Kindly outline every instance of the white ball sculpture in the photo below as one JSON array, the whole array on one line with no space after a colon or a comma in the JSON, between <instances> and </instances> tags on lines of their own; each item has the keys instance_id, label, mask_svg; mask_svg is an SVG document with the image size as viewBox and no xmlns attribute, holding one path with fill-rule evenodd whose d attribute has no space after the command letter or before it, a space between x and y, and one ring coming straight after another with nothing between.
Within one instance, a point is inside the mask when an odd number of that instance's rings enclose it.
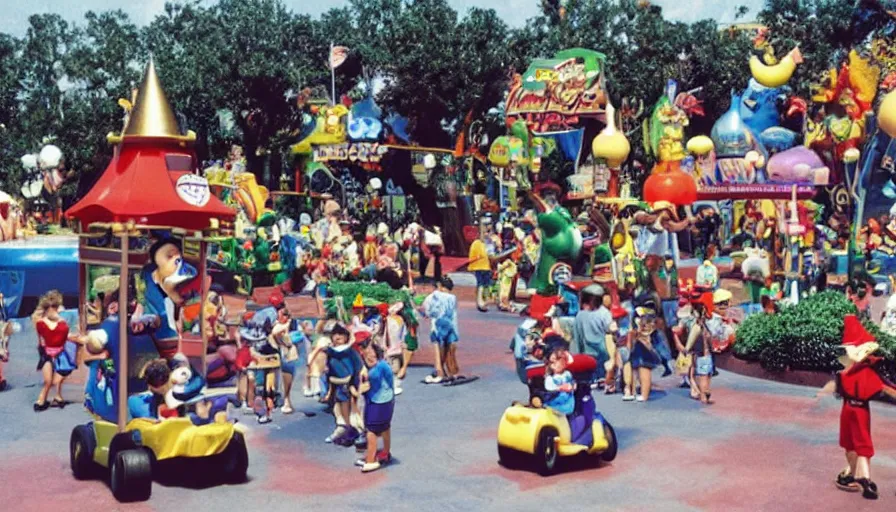
<instances>
[{"instance_id":1,"label":"white ball sculpture","mask_svg":"<svg viewBox=\"0 0 896 512\"><path fill-rule=\"evenodd\" d=\"M21 160L22 166L27 170L31 170L36 168L38 163L38 159L36 155L32 154L27 154L23 156L22 155Z\"/></svg>"},{"instance_id":2,"label":"white ball sculpture","mask_svg":"<svg viewBox=\"0 0 896 512\"><path fill-rule=\"evenodd\" d=\"M58 166L62 156L62 152L56 145L47 145L41 149L38 160L42 168L54 168Z\"/></svg>"}]
</instances>

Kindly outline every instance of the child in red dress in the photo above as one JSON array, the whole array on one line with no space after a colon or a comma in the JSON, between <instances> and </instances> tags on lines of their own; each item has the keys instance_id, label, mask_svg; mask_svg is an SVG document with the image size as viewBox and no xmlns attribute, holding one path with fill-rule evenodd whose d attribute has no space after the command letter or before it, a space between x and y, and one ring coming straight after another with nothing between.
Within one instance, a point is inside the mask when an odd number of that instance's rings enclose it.
<instances>
[{"instance_id":1,"label":"child in red dress","mask_svg":"<svg viewBox=\"0 0 896 512\"><path fill-rule=\"evenodd\" d=\"M872 355L879 347L875 339L863 326L855 315L848 315L844 321L843 346L846 353L839 359L845 369L837 374L836 389L843 401L840 419L840 446L844 449L848 465L837 477L835 483L839 489L850 492L862 491L864 497L868 499L878 499L877 485L870 478L870 459L875 455L871 434L870 400L881 393L896 398L896 388L886 385L873 366L880 360Z\"/></svg>"},{"instance_id":2,"label":"child in red dress","mask_svg":"<svg viewBox=\"0 0 896 512\"><path fill-rule=\"evenodd\" d=\"M69 327L59 313L62 306L62 296L57 290L51 290L42 297L32 317L38 337L38 345L39 361L36 369L42 373L44 382L38 398L34 405L34 410L38 412L43 411L52 406L61 408L65 406L65 402L62 396L62 388L65 378L70 374L75 362L65 350L65 344L68 340L79 344L80 337L76 334L70 335ZM47 400L50 390L56 386L56 395L49 403ZM67 358L66 364L60 364L59 358Z\"/></svg>"}]
</instances>

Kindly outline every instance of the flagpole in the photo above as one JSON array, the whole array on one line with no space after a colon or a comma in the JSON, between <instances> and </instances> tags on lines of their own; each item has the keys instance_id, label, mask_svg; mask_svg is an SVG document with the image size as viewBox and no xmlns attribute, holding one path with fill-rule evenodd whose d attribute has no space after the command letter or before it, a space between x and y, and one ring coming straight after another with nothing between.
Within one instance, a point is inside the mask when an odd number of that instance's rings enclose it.
<instances>
[{"instance_id":1,"label":"flagpole","mask_svg":"<svg viewBox=\"0 0 896 512\"><path fill-rule=\"evenodd\" d=\"M331 42L330 46L329 65L331 69L331 97L334 106L337 103L335 87L335 68L333 64L333 52L334 46L332 42Z\"/></svg>"}]
</instances>

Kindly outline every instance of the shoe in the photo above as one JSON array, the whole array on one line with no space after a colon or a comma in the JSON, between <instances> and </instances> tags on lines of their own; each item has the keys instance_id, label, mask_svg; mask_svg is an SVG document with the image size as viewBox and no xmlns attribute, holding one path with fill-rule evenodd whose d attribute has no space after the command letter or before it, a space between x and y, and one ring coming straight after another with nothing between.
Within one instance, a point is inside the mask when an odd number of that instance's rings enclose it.
<instances>
[{"instance_id":1,"label":"shoe","mask_svg":"<svg viewBox=\"0 0 896 512\"><path fill-rule=\"evenodd\" d=\"M690 384L686 381L684 381L677 387L684 389L690 388Z\"/></svg>"},{"instance_id":2,"label":"shoe","mask_svg":"<svg viewBox=\"0 0 896 512\"><path fill-rule=\"evenodd\" d=\"M49 402L44 402L43 404L35 403L33 404L33 408L35 412L39 412L47 410L50 406Z\"/></svg>"},{"instance_id":3,"label":"shoe","mask_svg":"<svg viewBox=\"0 0 896 512\"><path fill-rule=\"evenodd\" d=\"M477 305L477 310L484 313L488 312L488 308L482 307Z\"/></svg>"},{"instance_id":4,"label":"shoe","mask_svg":"<svg viewBox=\"0 0 896 512\"><path fill-rule=\"evenodd\" d=\"M391 463L392 459L391 453L386 452L381 450L382 451L377 452L376 457L377 461L382 465L386 464Z\"/></svg>"},{"instance_id":5,"label":"shoe","mask_svg":"<svg viewBox=\"0 0 896 512\"><path fill-rule=\"evenodd\" d=\"M366 451L368 444L366 438L367 437L363 435L359 435L359 436L354 442L354 446L357 452L361 452Z\"/></svg>"},{"instance_id":6,"label":"shoe","mask_svg":"<svg viewBox=\"0 0 896 512\"><path fill-rule=\"evenodd\" d=\"M428 375L424 380L425 383L430 384L437 384L442 382L443 378L439 376Z\"/></svg>"},{"instance_id":7,"label":"shoe","mask_svg":"<svg viewBox=\"0 0 896 512\"><path fill-rule=\"evenodd\" d=\"M857 492L862 490L862 486L857 482L853 475L847 473L848 470L845 471L838 474L834 484L840 489L847 492Z\"/></svg>"},{"instance_id":8,"label":"shoe","mask_svg":"<svg viewBox=\"0 0 896 512\"><path fill-rule=\"evenodd\" d=\"M247 404L249 403L243 402L240 408L241 412L247 415L252 414L254 414L254 409Z\"/></svg>"},{"instance_id":9,"label":"shoe","mask_svg":"<svg viewBox=\"0 0 896 512\"><path fill-rule=\"evenodd\" d=\"M665 368L664 366L664 371L661 377L666 377L672 374L672 370L667 366Z\"/></svg>"},{"instance_id":10,"label":"shoe","mask_svg":"<svg viewBox=\"0 0 896 512\"><path fill-rule=\"evenodd\" d=\"M340 446L347 447L352 446L355 440L359 434L357 430L353 427L349 427L345 428L341 436L332 439L332 443Z\"/></svg>"},{"instance_id":11,"label":"shoe","mask_svg":"<svg viewBox=\"0 0 896 512\"><path fill-rule=\"evenodd\" d=\"M345 427L341 425L338 425L331 434L331 435L325 438L324 442L329 444L334 442L335 440L339 438L345 434Z\"/></svg>"},{"instance_id":12,"label":"shoe","mask_svg":"<svg viewBox=\"0 0 896 512\"><path fill-rule=\"evenodd\" d=\"M5 391L7 387L7 381L5 380L0 380L0 391Z\"/></svg>"},{"instance_id":13,"label":"shoe","mask_svg":"<svg viewBox=\"0 0 896 512\"><path fill-rule=\"evenodd\" d=\"M365 463L361 468L361 472L364 473L372 472L377 470L381 468L381 464L378 462L375 462L371 463Z\"/></svg>"},{"instance_id":14,"label":"shoe","mask_svg":"<svg viewBox=\"0 0 896 512\"><path fill-rule=\"evenodd\" d=\"M636 402L645 402L648 400L639 394L635 399Z\"/></svg>"},{"instance_id":15,"label":"shoe","mask_svg":"<svg viewBox=\"0 0 896 512\"><path fill-rule=\"evenodd\" d=\"M360 458L356 460L354 464L357 467L363 467L366 463L366 459L364 458Z\"/></svg>"},{"instance_id":16,"label":"shoe","mask_svg":"<svg viewBox=\"0 0 896 512\"><path fill-rule=\"evenodd\" d=\"M303 396L307 398L314 396L314 393L308 388L304 388L303 391Z\"/></svg>"},{"instance_id":17,"label":"shoe","mask_svg":"<svg viewBox=\"0 0 896 512\"><path fill-rule=\"evenodd\" d=\"M258 424L265 424L270 423L272 422L272 418L270 416L264 415L266 416L259 416L257 420Z\"/></svg>"},{"instance_id":18,"label":"shoe","mask_svg":"<svg viewBox=\"0 0 896 512\"><path fill-rule=\"evenodd\" d=\"M49 403L50 407L63 409L65 407L66 403L63 399L55 398L53 398Z\"/></svg>"},{"instance_id":19,"label":"shoe","mask_svg":"<svg viewBox=\"0 0 896 512\"><path fill-rule=\"evenodd\" d=\"M854 480L862 487L862 497L871 500L876 500L879 496L877 487L875 483L869 479L864 478Z\"/></svg>"},{"instance_id":20,"label":"shoe","mask_svg":"<svg viewBox=\"0 0 896 512\"><path fill-rule=\"evenodd\" d=\"M623 395L622 400L627 402L634 401L635 399L634 395L626 394Z\"/></svg>"},{"instance_id":21,"label":"shoe","mask_svg":"<svg viewBox=\"0 0 896 512\"><path fill-rule=\"evenodd\" d=\"M281 412L284 414L291 414L295 411L294 410L289 404L285 404L282 408L281 406Z\"/></svg>"},{"instance_id":22,"label":"shoe","mask_svg":"<svg viewBox=\"0 0 896 512\"><path fill-rule=\"evenodd\" d=\"M403 388L397 387L394 389L394 393L397 397L397 395L401 395L403 392Z\"/></svg>"}]
</instances>

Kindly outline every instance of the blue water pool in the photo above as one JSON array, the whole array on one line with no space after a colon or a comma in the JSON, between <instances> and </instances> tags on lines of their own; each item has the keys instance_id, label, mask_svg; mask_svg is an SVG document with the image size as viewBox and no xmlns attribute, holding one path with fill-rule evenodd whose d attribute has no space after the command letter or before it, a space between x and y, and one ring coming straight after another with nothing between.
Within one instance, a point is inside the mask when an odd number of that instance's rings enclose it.
<instances>
[{"instance_id":1,"label":"blue water pool","mask_svg":"<svg viewBox=\"0 0 896 512\"><path fill-rule=\"evenodd\" d=\"M8 312L13 316L28 314L37 297L51 289L57 289L64 295L67 304L77 304L78 292L78 237L61 237L53 236L35 238L28 240L19 240L0 243L0 291L3 295Z\"/></svg>"}]
</instances>

